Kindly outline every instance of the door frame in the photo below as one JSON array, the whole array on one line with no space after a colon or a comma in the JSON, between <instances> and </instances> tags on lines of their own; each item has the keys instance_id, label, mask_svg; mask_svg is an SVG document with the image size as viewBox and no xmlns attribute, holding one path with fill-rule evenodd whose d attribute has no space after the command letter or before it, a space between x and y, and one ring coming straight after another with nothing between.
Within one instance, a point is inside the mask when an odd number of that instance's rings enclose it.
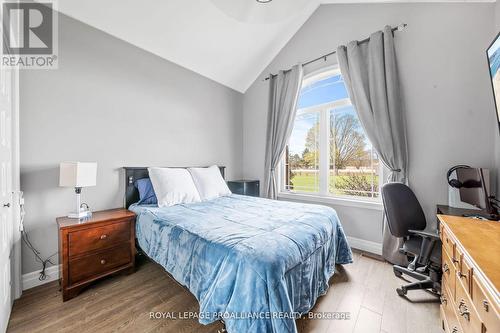
<instances>
[{"instance_id":1,"label":"door frame","mask_svg":"<svg viewBox=\"0 0 500 333\"><path fill-rule=\"evenodd\" d=\"M22 245L22 225L21 212L20 171L20 141L19 137L20 109L20 96L19 89L20 75L18 66L9 69L10 82L4 82L10 87L10 125L10 142L11 188L10 199L11 209L9 222L11 223L10 229L11 235L11 245L9 250L10 272L10 304L8 304L7 322L0 325L3 329L8 327L8 322L14 301L22 296L22 267L21 263L22 257L21 249ZM2 13L4 0L0 0L0 13Z\"/></svg>"},{"instance_id":2,"label":"door frame","mask_svg":"<svg viewBox=\"0 0 500 333\"><path fill-rule=\"evenodd\" d=\"M21 297L22 291L22 257L21 253L22 243L21 207L20 176L20 146L19 133L20 129L19 90L19 69L15 67L12 71L12 132L11 144L12 152L12 159L11 163L12 167L12 203L13 243L11 263L11 278L12 284L11 288L12 296L12 301Z\"/></svg>"}]
</instances>

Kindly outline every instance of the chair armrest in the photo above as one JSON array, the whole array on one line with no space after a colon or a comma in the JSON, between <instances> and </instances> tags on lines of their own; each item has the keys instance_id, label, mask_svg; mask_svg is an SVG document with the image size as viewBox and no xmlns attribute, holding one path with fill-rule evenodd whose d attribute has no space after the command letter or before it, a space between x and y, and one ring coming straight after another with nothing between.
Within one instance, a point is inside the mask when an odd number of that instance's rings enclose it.
<instances>
[{"instance_id":1,"label":"chair armrest","mask_svg":"<svg viewBox=\"0 0 500 333\"><path fill-rule=\"evenodd\" d=\"M434 248L436 244L440 244L440 239L438 235L434 233L430 233L418 230L407 230L410 234L422 237L422 241L420 250L420 254L415 258L421 266L427 266L430 262L430 257Z\"/></svg>"},{"instance_id":2,"label":"chair armrest","mask_svg":"<svg viewBox=\"0 0 500 333\"><path fill-rule=\"evenodd\" d=\"M409 230L407 231L411 234L420 236L425 238L429 238L433 240L438 240L440 239L439 235L438 235L434 233L430 233L418 230Z\"/></svg>"}]
</instances>

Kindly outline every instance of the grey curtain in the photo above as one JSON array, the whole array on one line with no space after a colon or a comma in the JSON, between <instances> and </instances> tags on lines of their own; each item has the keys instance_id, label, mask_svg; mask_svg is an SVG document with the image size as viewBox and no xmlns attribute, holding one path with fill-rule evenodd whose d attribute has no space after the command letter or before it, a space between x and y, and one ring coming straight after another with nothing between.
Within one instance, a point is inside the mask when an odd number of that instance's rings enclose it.
<instances>
[{"instance_id":1,"label":"grey curtain","mask_svg":"<svg viewBox=\"0 0 500 333\"><path fill-rule=\"evenodd\" d=\"M277 76L271 77L270 82L270 100L268 117L266 149L265 166L265 194L268 198L277 199L276 169L284 152L293 127L296 111L296 107L299 94L302 83L303 73L303 69L301 64L297 64L288 71L280 71Z\"/></svg>"},{"instance_id":2,"label":"grey curtain","mask_svg":"<svg viewBox=\"0 0 500 333\"><path fill-rule=\"evenodd\" d=\"M351 100L357 111L361 124L383 163L391 170L389 181L407 183L407 176L408 154L407 149L406 126L397 69L392 27L386 26L383 31L374 32L367 43L350 42L347 46L338 46L337 53L340 68ZM398 252L402 240L391 236L384 218L383 241L383 257L388 261L395 264L406 264L406 257Z\"/></svg>"}]
</instances>

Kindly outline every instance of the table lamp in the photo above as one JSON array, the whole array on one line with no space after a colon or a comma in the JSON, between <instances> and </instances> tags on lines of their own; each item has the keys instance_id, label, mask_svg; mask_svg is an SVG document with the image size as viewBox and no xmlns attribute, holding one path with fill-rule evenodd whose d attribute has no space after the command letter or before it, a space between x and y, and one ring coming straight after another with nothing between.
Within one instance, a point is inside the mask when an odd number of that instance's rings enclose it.
<instances>
[{"instance_id":1,"label":"table lamp","mask_svg":"<svg viewBox=\"0 0 500 333\"><path fill-rule=\"evenodd\" d=\"M78 218L78 219L90 217L91 212L87 209L82 209L80 196L82 187L96 186L97 163L93 162L60 162L60 169L59 186L64 187L74 187L76 195L76 211L69 214L68 218Z\"/></svg>"}]
</instances>

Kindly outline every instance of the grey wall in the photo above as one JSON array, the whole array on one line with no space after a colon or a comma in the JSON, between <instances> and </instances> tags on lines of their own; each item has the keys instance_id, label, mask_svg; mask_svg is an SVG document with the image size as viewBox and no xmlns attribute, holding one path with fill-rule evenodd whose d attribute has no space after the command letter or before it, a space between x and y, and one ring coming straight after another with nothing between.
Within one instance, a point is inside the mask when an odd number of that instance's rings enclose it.
<instances>
[{"instance_id":1,"label":"grey wall","mask_svg":"<svg viewBox=\"0 0 500 333\"><path fill-rule=\"evenodd\" d=\"M244 97L244 177L263 179L266 119L268 98L268 83L261 80L266 74L291 67L294 63L311 59L335 49L339 45L355 39L362 39L387 24L395 26L403 22L408 24L407 31L395 33L401 80L406 100L410 157L410 182L424 208L429 222L435 224L435 204L447 202L447 185L444 174L451 165L463 163L491 168L495 167L494 156L494 143L495 119L485 51L492 37L492 24L494 17L494 3L466 4L381 4L323 5L317 10L248 90ZM351 207L334 206L338 211L347 234L354 237L377 242L381 242L381 225L382 213Z\"/></svg>"},{"instance_id":2,"label":"grey wall","mask_svg":"<svg viewBox=\"0 0 500 333\"><path fill-rule=\"evenodd\" d=\"M33 243L45 257L57 251L57 232L55 217L67 214L74 206L74 190L58 187L58 165L60 161L96 161L98 165L97 186L83 190L83 201L88 202L93 210L122 207L124 186L120 168L124 166L173 165L178 166L220 164L227 166L228 179L242 176L242 95L232 90L72 19L60 14L59 25L59 70L22 70L20 77L21 186L26 198L26 214L25 226ZM23 248L23 273L39 270L41 266L35 262L32 253Z\"/></svg>"}]
</instances>

